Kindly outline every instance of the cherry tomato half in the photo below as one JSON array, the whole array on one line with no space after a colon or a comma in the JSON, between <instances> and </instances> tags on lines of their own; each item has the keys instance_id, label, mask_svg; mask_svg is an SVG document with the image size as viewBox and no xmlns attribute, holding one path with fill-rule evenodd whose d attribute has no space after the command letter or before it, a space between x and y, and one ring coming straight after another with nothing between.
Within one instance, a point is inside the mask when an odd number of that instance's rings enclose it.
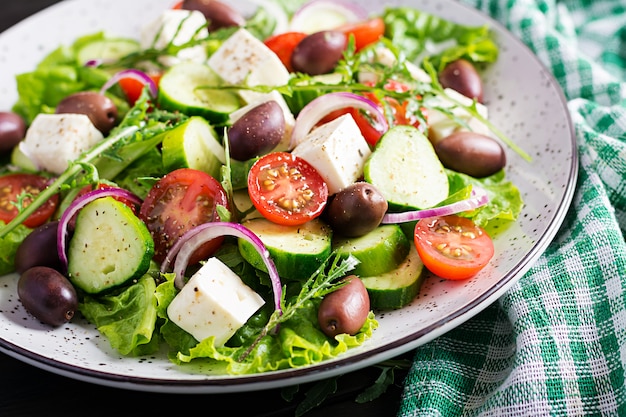
<instances>
[{"instance_id":1,"label":"cherry tomato half","mask_svg":"<svg viewBox=\"0 0 626 417\"><path fill-rule=\"evenodd\" d=\"M251 167L248 178L248 191L252 202L256 209L266 218L275 223L285 225L300 225L319 216L325 207L328 196L327 184L315 168L302 158L285 152L273 152L262 157Z\"/></svg>"},{"instance_id":2,"label":"cherry tomato half","mask_svg":"<svg viewBox=\"0 0 626 417\"><path fill-rule=\"evenodd\" d=\"M301 40L307 36L305 33L299 32L285 32L271 36L264 41L265 45L277 55L283 64L288 70L289 72L293 72L293 68L291 64L291 57L295 48Z\"/></svg>"},{"instance_id":3,"label":"cherry tomato half","mask_svg":"<svg viewBox=\"0 0 626 417\"><path fill-rule=\"evenodd\" d=\"M485 230L475 225L471 219L453 215L439 217L431 217L418 221L415 228L414 239L417 251L427 269L436 275L446 279L457 280L470 278L484 268L493 256L494 252L494 246L492 240Z\"/></svg>"},{"instance_id":4,"label":"cherry tomato half","mask_svg":"<svg viewBox=\"0 0 626 417\"><path fill-rule=\"evenodd\" d=\"M135 78L127 77L125 78L121 78L118 82L128 101L131 106L135 104L142 92L145 84ZM158 86L160 79L162 74L153 73L155 74L148 74L153 81Z\"/></svg>"},{"instance_id":5,"label":"cherry tomato half","mask_svg":"<svg viewBox=\"0 0 626 417\"><path fill-rule=\"evenodd\" d=\"M346 34L346 36L353 35L355 39L355 49L358 51L366 46L378 41L384 34L385 30L385 25L383 19L379 17L377 17L366 21L357 23L347 24L339 27L338 30Z\"/></svg>"},{"instance_id":6,"label":"cherry tomato half","mask_svg":"<svg viewBox=\"0 0 626 417\"><path fill-rule=\"evenodd\" d=\"M19 196L25 196L21 203L24 207L28 206L32 201L34 197L47 187L49 179L39 175L26 173L16 173L5 175L0 177L0 221L7 223L14 219L20 213L16 205ZM34 228L43 224L52 216L55 211L59 201L59 196L55 194L42 205L22 223L29 228Z\"/></svg>"},{"instance_id":7,"label":"cherry tomato half","mask_svg":"<svg viewBox=\"0 0 626 417\"><path fill-rule=\"evenodd\" d=\"M196 226L205 223L220 220L216 209L219 204L229 209L227 194L219 182L211 176L201 171L188 168L181 168L165 175L149 191L140 208L139 216L146 224L154 240L155 246L154 260L161 263L169 250L180 236ZM194 264L208 257L217 250L223 241L223 238L217 238L208 242L196 250L190 260L189 264Z\"/></svg>"}]
</instances>

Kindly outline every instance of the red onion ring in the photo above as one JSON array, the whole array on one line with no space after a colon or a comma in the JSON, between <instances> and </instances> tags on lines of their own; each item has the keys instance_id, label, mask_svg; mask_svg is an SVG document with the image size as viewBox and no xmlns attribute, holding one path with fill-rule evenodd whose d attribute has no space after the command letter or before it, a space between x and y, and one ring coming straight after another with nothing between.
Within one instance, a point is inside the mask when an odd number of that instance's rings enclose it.
<instances>
[{"instance_id":1,"label":"red onion ring","mask_svg":"<svg viewBox=\"0 0 626 417\"><path fill-rule=\"evenodd\" d=\"M110 196L111 197L122 198L138 205L142 203L141 199L130 191L121 188L111 187L109 188L95 189L75 199L63 213L60 219L57 231L57 249L62 268L67 272L68 260L66 250L66 242L69 231L68 226L71 220L77 212L89 203L99 198Z\"/></svg>"},{"instance_id":2,"label":"red onion ring","mask_svg":"<svg viewBox=\"0 0 626 417\"><path fill-rule=\"evenodd\" d=\"M158 88L156 84L149 75L142 71L134 69L125 69L127 70L122 70L113 75L100 89L100 94L104 94L107 90L117 83L122 79L127 78L131 78L141 82L148 85L150 93L153 98L157 96L158 92Z\"/></svg>"},{"instance_id":3,"label":"red onion ring","mask_svg":"<svg viewBox=\"0 0 626 417\"><path fill-rule=\"evenodd\" d=\"M199 225L188 231L180 237L168 252L161 266L161 272L164 273L169 269L172 262L175 259L173 270L175 274L175 286L180 290L184 285L184 276L190 258L197 248L203 244L218 237L228 235L245 239L254 247L261 257L267 269L272 285L276 310L281 312L282 285L277 271L268 251L258 236L241 224L228 222L210 222Z\"/></svg>"},{"instance_id":4,"label":"red onion ring","mask_svg":"<svg viewBox=\"0 0 626 417\"><path fill-rule=\"evenodd\" d=\"M317 123L330 113L337 110L351 107L361 109L367 112L383 127L384 131L388 130L389 126L385 117L379 106L371 100L362 96L348 92L332 92L316 98L310 102L301 110L296 119L296 123L292 132L289 149L291 150L301 142Z\"/></svg>"},{"instance_id":5,"label":"red onion ring","mask_svg":"<svg viewBox=\"0 0 626 417\"><path fill-rule=\"evenodd\" d=\"M346 23L357 23L368 19L368 11L358 4L354 2L342 0L311 0L300 7L293 15L290 24L291 30L302 31L301 27L306 27L308 22L312 19L315 19L315 15L319 9L325 9L336 13L344 18Z\"/></svg>"},{"instance_id":6,"label":"red onion ring","mask_svg":"<svg viewBox=\"0 0 626 417\"><path fill-rule=\"evenodd\" d=\"M398 213L386 213L381 222L384 224L395 223L403 223L430 217L450 215L458 213L463 211L472 210L488 203L489 199L486 190L480 187L473 187L470 198L443 206L420 210Z\"/></svg>"}]
</instances>

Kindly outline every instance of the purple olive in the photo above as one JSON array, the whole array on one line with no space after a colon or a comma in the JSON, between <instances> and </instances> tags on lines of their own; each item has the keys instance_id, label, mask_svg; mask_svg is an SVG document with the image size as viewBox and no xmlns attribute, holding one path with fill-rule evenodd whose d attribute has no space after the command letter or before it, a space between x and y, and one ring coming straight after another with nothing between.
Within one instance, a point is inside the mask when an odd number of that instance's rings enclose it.
<instances>
[{"instance_id":1,"label":"purple olive","mask_svg":"<svg viewBox=\"0 0 626 417\"><path fill-rule=\"evenodd\" d=\"M387 210L388 206L387 201L377 188L373 185L366 182L357 182L350 185L337 193L329 203L325 214L328 222L334 231L341 235L348 237L355 237L362 236L375 229L380 223Z\"/></svg>"},{"instance_id":2,"label":"purple olive","mask_svg":"<svg viewBox=\"0 0 626 417\"><path fill-rule=\"evenodd\" d=\"M322 31L311 34L302 39L294 48L291 60L291 65L295 71L305 73L311 75L318 75L332 72L343 55L347 42L347 38L344 32L328 30L330 31Z\"/></svg>"},{"instance_id":3,"label":"purple olive","mask_svg":"<svg viewBox=\"0 0 626 417\"><path fill-rule=\"evenodd\" d=\"M57 238L58 220L52 222L48 222L34 229L22 242L16 251L15 260L15 269L18 274L21 274L31 267L38 266L46 266L57 270L61 270L61 264L57 250Z\"/></svg>"},{"instance_id":4,"label":"purple olive","mask_svg":"<svg viewBox=\"0 0 626 417\"><path fill-rule=\"evenodd\" d=\"M244 26L246 22L244 17L238 12L227 4L216 0L184 0L182 4L182 9L187 10L195 10L201 12L205 17L209 23L208 30L212 31L223 28L229 27Z\"/></svg>"},{"instance_id":5,"label":"purple olive","mask_svg":"<svg viewBox=\"0 0 626 417\"><path fill-rule=\"evenodd\" d=\"M280 105L275 101L271 100L263 103L253 108L247 112L232 125L228 131L228 136L230 152L231 157L240 161L244 161L264 154L275 148L284 136L285 128L285 120L283 111Z\"/></svg>"},{"instance_id":6,"label":"purple olive","mask_svg":"<svg viewBox=\"0 0 626 417\"><path fill-rule=\"evenodd\" d=\"M16 113L10 112L0 112L0 154L4 154L9 152L24 138L26 130L26 125L24 119Z\"/></svg>"},{"instance_id":7,"label":"purple olive","mask_svg":"<svg viewBox=\"0 0 626 417\"><path fill-rule=\"evenodd\" d=\"M353 335L359 331L365 322L370 310L370 299L366 288L361 280L355 275L351 275L343 278L349 282L337 290L325 296L321 302L318 311L318 322L322 330L327 336L332 337L342 333Z\"/></svg>"},{"instance_id":8,"label":"purple olive","mask_svg":"<svg viewBox=\"0 0 626 417\"><path fill-rule=\"evenodd\" d=\"M504 150L500 143L491 137L469 131L458 131L438 141L434 146L435 151L443 165L447 168L478 178L486 177L495 173L503 168L506 164L506 155Z\"/></svg>"},{"instance_id":9,"label":"purple olive","mask_svg":"<svg viewBox=\"0 0 626 417\"><path fill-rule=\"evenodd\" d=\"M64 113L83 114L87 115L96 128L106 136L117 123L118 111L113 101L104 95L96 92L79 92L66 97L56 106L56 113Z\"/></svg>"},{"instance_id":10,"label":"purple olive","mask_svg":"<svg viewBox=\"0 0 626 417\"><path fill-rule=\"evenodd\" d=\"M439 74L439 80L442 86L453 89L467 97L474 99L481 103L483 102L483 86L482 81L478 73L472 63L463 59L458 59L448 64Z\"/></svg>"},{"instance_id":11,"label":"purple olive","mask_svg":"<svg viewBox=\"0 0 626 417\"><path fill-rule=\"evenodd\" d=\"M21 275L18 282L18 295L23 305L28 312L36 318L43 322L52 326L59 326L70 321L73 317L78 307L78 299L76 291L68 279L59 272L54 269L42 266L36 266L25 271Z\"/></svg>"}]
</instances>

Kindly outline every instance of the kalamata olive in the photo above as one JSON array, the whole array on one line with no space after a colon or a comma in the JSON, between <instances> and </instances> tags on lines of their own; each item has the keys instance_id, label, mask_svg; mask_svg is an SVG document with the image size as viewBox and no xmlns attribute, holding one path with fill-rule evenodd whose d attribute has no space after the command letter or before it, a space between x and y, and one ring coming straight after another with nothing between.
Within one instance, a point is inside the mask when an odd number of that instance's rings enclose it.
<instances>
[{"instance_id":1,"label":"kalamata olive","mask_svg":"<svg viewBox=\"0 0 626 417\"><path fill-rule=\"evenodd\" d=\"M494 174L506 165L506 156L503 148L499 142L488 136L469 131L458 131L448 136L437 142L434 146L436 152L443 165L448 168L477 178L481 178Z\"/></svg>"},{"instance_id":2,"label":"kalamata olive","mask_svg":"<svg viewBox=\"0 0 626 417\"><path fill-rule=\"evenodd\" d=\"M235 122L228 130L228 137L231 157L237 160L244 161L264 154L276 147L283 137L285 132L285 120L283 110L276 101L272 100L263 103L251 109Z\"/></svg>"},{"instance_id":3,"label":"kalamata olive","mask_svg":"<svg viewBox=\"0 0 626 417\"><path fill-rule=\"evenodd\" d=\"M8 153L24 138L26 130L26 125L24 119L16 113L10 112L0 112L0 154Z\"/></svg>"},{"instance_id":4,"label":"kalamata olive","mask_svg":"<svg viewBox=\"0 0 626 417\"><path fill-rule=\"evenodd\" d=\"M357 182L350 185L337 193L332 199L328 205L325 215L328 222L335 232L347 237L355 237L362 236L369 232L378 226L386 212L388 207L387 201L377 188L372 184L365 182Z\"/></svg>"},{"instance_id":5,"label":"kalamata olive","mask_svg":"<svg viewBox=\"0 0 626 417\"><path fill-rule=\"evenodd\" d=\"M327 336L332 337L342 333L353 335L357 333L366 321L370 308L370 300L367 290L361 280L356 275L351 275L344 278L349 281L346 285L331 293L326 295L321 302L318 311L318 322L322 330Z\"/></svg>"},{"instance_id":6,"label":"kalamata olive","mask_svg":"<svg viewBox=\"0 0 626 417\"><path fill-rule=\"evenodd\" d=\"M228 5L222 2L214 0L184 0L182 4L182 9L187 10L192 10L201 11L209 23L208 30L213 31L221 28L246 25L245 18L239 13Z\"/></svg>"},{"instance_id":7,"label":"kalamata olive","mask_svg":"<svg viewBox=\"0 0 626 417\"><path fill-rule=\"evenodd\" d=\"M96 92L86 92L75 93L64 98L56 107L56 113L66 113L83 114L87 115L96 128L104 135L106 136L115 125L117 121L118 111L113 101L104 95Z\"/></svg>"},{"instance_id":8,"label":"kalamata olive","mask_svg":"<svg viewBox=\"0 0 626 417\"><path fill-rule=\"evenodd\" d=\"M58 220L52 222L48 222L34 229L22 242L16 251L15 260L15 269L18 274L21 274L28 269L35 266L46 266L60 271L61 265L57 250L57 238Z\"/></svg>"},{"instance_id":9,"label":"kalamata olive","mask_svg":"<svg viewBox=\"0 0 626 417\"><path fill-rule=\"evenodd\" d=\"M305 73L311 75L317 75L331 72L336 66L338 62L342 57L347 43L347 37L343 32L330 30L317 32L309 35L304 38L297 44L292 53L291 64L295 71Z\"/></svg>"},{"instance_id":10,"label":"kalamata olive","mask_svg":"<svg viewBox=\"0 0 626 417\"><path fill-rule=\"evenodd\" d=\"M36 318L43 322L52 326L58 326L71 320L78 306L78 301L77 294L75 289L67 278L59 272L51 268L40 266L36 266L25 271L20 277L18 281L18 295L25 309Z\"/></svg>"},{"instance_id":11,"label":"kalamata olive","mask_svg":"<svg viewBox=\"0 0 626 417\"><path fill-rule=\"evenodd\" d=\"M464 59L458 59L448 64L440 73L438 77L442 86L453 89L469 98L475 99L482 104L483 100L483 86L482 81L478 73L472 63Z\"/></svg>"}]
</instances>

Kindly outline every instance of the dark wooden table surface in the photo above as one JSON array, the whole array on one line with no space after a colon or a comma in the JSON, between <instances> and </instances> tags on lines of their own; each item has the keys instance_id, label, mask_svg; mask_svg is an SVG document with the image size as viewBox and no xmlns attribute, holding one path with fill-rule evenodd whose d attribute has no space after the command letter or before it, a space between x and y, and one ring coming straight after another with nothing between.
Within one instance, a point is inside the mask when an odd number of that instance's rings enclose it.
<instances>
[{"instance_id":1,"label":"dark wooden table surface","mask_svg":"<svg viewBox=\"0 0 626 417\"><path fill-rule=\"evenodd\" d=\"M296 407L301 403L305 393L313 384L300 385L298 395L290 402L281 397L281 389L229 394L209 394L203 395L165 394L123 390L84 382L45 371L24 363L0 352L0 417L51 417L55 416L74 417L149 416L160 416L171 410L180 415L210 415L219 410L229 416L294 416ZM331 416L386 417L396 415L401 395L401 383L407 370L395 371L395 383L378 399L364 403L356 403L355 397L372 384L381 373L378 367L370 367L338 377L336 391L321 404L305 414L306 417ZM3 0L0 15L0 32L42 9L58 2L58 0ZM411 358L409 353L403 358Z\"/></svg>"}]
</instances>

